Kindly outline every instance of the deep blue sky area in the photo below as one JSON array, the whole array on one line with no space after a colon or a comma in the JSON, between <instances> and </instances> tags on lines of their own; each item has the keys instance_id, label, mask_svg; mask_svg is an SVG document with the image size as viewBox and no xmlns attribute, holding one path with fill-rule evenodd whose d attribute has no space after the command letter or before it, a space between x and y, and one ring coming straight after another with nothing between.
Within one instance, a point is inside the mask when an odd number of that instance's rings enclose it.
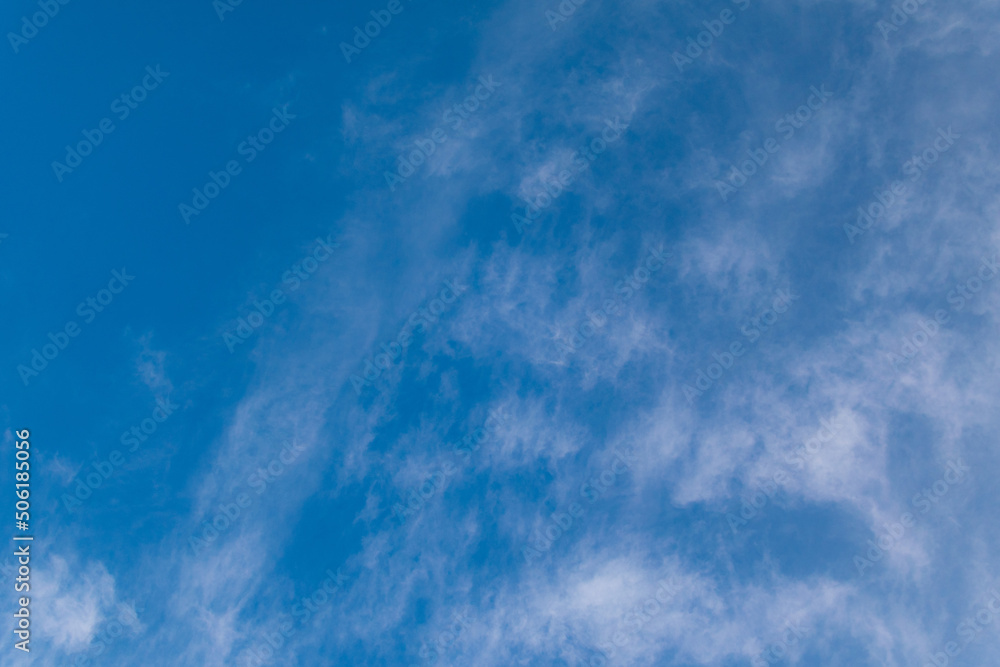
<instances>
[{"instance_id":1,"label":"deep blue sky area","mask_svg":"<svg viewBox=\"0 0 1000 667\"><path fill-rule=\"evenodd\" d=\"M984 0L660 1L277 3L226 0L99 6L79 0L17 0L0 10L4 216L0 228L0 536L31 536L30 588L18 588L14 539L0 558L0 664L243 667L337 665L710 666L992 666L1000 649L1000 534L996 528L1000 271L1000 147L997 130L1000 7ZM30 520L26 531L15 525L16 456L30 450ZM30 643L20 643L12 614L30 597Z\"/></svg>"}]
</instances>

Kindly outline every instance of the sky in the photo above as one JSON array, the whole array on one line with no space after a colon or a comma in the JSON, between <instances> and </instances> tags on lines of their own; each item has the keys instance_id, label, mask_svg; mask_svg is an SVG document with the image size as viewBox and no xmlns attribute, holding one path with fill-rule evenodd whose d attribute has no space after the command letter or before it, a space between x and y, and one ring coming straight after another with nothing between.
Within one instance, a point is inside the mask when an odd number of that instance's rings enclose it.
<instances>
[{"instance_id":1,"label":"sky","mask_svg":"<svg viewBox=\"0 0 1000 667\"><path fill-rule=\"evenodd\" d=\"M0 561L1 665L59 666L455 665L582 666L994 666L1000 649L1000 530L997 526L1000 405L1000 165L1000 5L986 0L495 1L439 4L408 0L343 3L206 0L100 6L80 0L15 0L3 7L3 220L0 224L0 462L6 547ZM15 461L22 440L30 441L30 593L15 593ZM24 594L30 596L30 653L16 648L15 613Z\"/></svg>"}]
</instances>

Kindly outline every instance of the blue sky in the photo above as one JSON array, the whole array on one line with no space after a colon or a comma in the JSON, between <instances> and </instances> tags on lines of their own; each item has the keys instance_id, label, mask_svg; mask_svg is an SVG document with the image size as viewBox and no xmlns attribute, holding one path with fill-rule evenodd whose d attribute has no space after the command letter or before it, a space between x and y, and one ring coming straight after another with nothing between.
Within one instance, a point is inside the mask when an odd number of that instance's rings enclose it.
<instances>
[{"instance_id":1,"label":"blue sky","mask_svg":"<svg viewBox=\"0 0 1000 667\"><path fill-rule=\"evenodd\" d=\"M1000 160L996 118L1000 7L986 0L649 2L287 3L185 1L159 6L15 1L4 8L4 202L0 258L3 297L0 488L12 490L15 430L32 431L32 653L15 650L9 620L0 653L3 665L709 665L994 665L1000 644L997 489ZM0 561L3 608L16 609L9 552Z\"/></svg>"}]
</instances>

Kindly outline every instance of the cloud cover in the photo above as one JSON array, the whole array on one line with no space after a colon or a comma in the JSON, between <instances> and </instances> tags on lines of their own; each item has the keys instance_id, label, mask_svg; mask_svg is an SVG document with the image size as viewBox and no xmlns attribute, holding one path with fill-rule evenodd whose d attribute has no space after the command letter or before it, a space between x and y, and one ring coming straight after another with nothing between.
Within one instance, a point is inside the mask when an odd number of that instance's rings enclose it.
<instances>
[{"instance_id":1,"label":"cloud cover","mask_svg":"<svg viewBox=\"0 0 1000 667\"><path fill-rule=\"evenodd\" d=\"M201 182L200 164L215 165L280 102L302 117L241 182L187 230L163 196L157 221L172 226L166 254L194 244L189 264L203 275L175 278L183 303L150 286L108 316L99 348L116 383L132 387L76 414L79 434L40 453L47 517L36 591L40 666L90 655L97 665L420 664L488 665L922 665L953 640L962 648L954 664L989 665L1000 644L990 623L965 646L959 625L987 604L996 580L997 326L1000 280L989 273L999 251L995 76L998 8L991 2L926 3L890 32L893 7L882 2L536 3L514 1L458 7L410 4L348 65L337 45L381 7L342 9L240 7L217 26L238 54L272 27L278 40L248 64L225 60L207 82L256 106L236 123L213 120L222 136L161 185L173 195ZM65 510L68 470L83 471L166 393L183 408L78 514ZM320 238L335 234L336 253L233 355L220 340ZM73 379L57 370L4 405L8 426L21 429L22 406L72 396ZM443 118L488 75L500 86L456 127ZM735 19L683 68L676 59L724 11ZM125 604L139 619L96 657L93 644ZM436 150L392 191L383 177L430 140ZM832 92L822 108L795 118L814 87ZM182 60L176 77L190 97L199 89L193 66ZM749 161L745 182L723 200L718 186ZM452 304L434 303L446 280L469 286ZM949 127L958 138L931 161L924 152ZM669 253L661 270L636 272L654 249ZM886 209L860 233L858 207ZM150 258L148 282L161 285L171 273ZM66 312L55 304L32 331L42 331ZM937 494L952 462L969 470ZM600 137L608 121L626 127L616 142ZM209 95L204 115L218 120L226 107ZM20 358L36 343L26 335L13 345ZM64 364L87 374L83 351ZM504 416L490 433L478 433L492 413ZM396 354L390 346L409 327L411 338ZM50 407L37 413L38 428L59 413Z\"/></svg>"}]
</instances>

